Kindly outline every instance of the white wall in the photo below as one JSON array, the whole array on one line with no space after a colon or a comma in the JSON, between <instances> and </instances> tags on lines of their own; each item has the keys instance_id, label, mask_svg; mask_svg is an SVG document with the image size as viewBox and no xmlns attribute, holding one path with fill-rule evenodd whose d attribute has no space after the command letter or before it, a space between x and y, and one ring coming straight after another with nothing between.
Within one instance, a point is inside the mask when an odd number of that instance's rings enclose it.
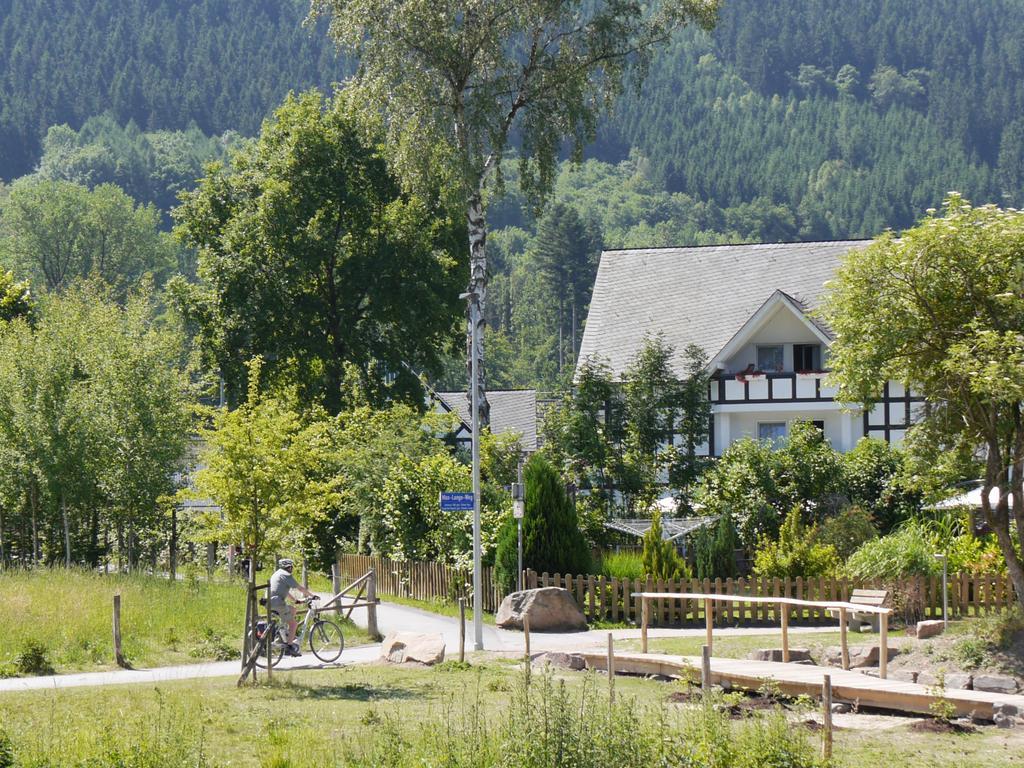
<instances>
[{"instance_id":1,"label":"white wall","mask_svg":"<svg viewBox=\"0 0 1024 768\"><path fill-rule=\"evenodd\" d=\"M793 371L793 344L821 344L821 339L789 309L780 304L768 319L736 353L726 361L726 371L731 372L743 371L750 363L757 364L757 345L784 344L784 370ZM826 354L826 350L822 344L823 365Z\"/></svg>"},{"instance_id":2,"label":"white wall","mask_svg":"<svg viewBox=\"0 0 1024 768\"><path fill-rule=\"evenodd\" d=\"M785 422L788 428L795 420L824 421L824 436L837 451L849 452L863 435L863 422L860 412L848 413L838 410L825 410L777 411L769 410L767 405L764 411L722 412L715 412L715 453L720 456L732 442L743 437L758 438L758 422Z\"/></svg>"}]
</instances>

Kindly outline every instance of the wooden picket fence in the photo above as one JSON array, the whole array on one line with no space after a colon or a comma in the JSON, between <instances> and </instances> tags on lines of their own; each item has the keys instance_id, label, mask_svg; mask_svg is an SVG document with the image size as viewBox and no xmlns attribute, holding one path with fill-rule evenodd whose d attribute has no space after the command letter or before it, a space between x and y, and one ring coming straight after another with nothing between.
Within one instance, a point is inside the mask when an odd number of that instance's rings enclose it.
<instances>
[{"instance_id":1,"label":"wooden picket fence","mask_svg":"<svg viewBox=\"0 0 1024 768\"><path fill-rule=\"evenodd\" d=\"M829 578L770 579L757 577L704 580L615 579L592 575L539 574L529 569L524 575L524 584L529 588L556 586L569 590L590 621L600 620L640 624L641 605L634 592L684 592L738 596L736 601L713 602L713 620L720 626L753 626L778 624L775 605L744 602L742 596L784 596L813 601L847 600L854 588L890 588L894 585ZM377 595L412 598L422 601L472 599L472 571L430 562L397 561L373 556L341 555L337 564L342 579L352 580L373 568L377 574ZM977 616L1008 609L1016 602L1013 587L1005 575L951 575L947 591L950 617ZM652 623L663 626L705 625L703 600L656 600L652 602ZM942 577L911 577L895 584L897 593L917 595L926 617L942 617ZM494 581L493 568L483 568L483 611L495 612L505 594ZM791 614L790 623L808 625L833 625L836 618L822 609L809 609Z\"/></svg>"},{"instance_id":2,"label":"wooden picket fence","mask_svg":"<svg viewBox=\"0 0 1024 768\"><path fill-rule=\"evenodd\" d=\"M465 597L468 605L472 605L472 569L460 569L434 562L399 561L375 556L345 554L338 558L338 570L342 579L352 580L372 569L376 571L377 581L376 591L378 596L402 597L425 601L442 600L456 601L460 597ZM482 609L487 612L495 613L505 594L495 584L493 568L485 567L482 571Z\"/></svg>"},{"instance_id":3,"label":"wooden picket fence","mask_svg":"<svg viewBox=\"0 0 1024 768\"><path fill-rule=\"evenodd\" d=\"M724 626L751 626L777 624L776 607L771 604L743 602L742 596L783 596L813 601L847 601L854 588L894 588L897 593L917 596L926 617L942 617L942 585L940 577L910 577L892 585L829 578L789 579L749 578L702 580L609 579L603 576L550 574L527 571L525 584L530 588L554 586L569 590L589 620L639 623L641 616L641 601L631 595L635 592L682 592L738 596L736 601L715 601L712 605L714 623ZM951 617L975 616L1009 609L1015 602L1013 586L1005 576L959 574L950 577L948 589L949 613ZM694 600L652 600L652 623L666 626L705 625L704 601ZM824 609L806 609L790 616L790 622L808 625L832 625L836 619Z\"/></svg>"}]
</instances>

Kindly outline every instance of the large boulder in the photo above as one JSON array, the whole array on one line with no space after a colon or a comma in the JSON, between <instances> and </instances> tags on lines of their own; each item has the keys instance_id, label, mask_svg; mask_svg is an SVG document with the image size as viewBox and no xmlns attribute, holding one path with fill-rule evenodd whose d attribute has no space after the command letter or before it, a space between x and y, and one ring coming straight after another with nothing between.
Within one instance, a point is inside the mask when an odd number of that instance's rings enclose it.
<instances>
[{"instance_id":1,"label":"large boulder","mask_svg":"<svg viewBox=\"0 0 1024 768\"><path fill-rule=\"evenodd\" d=\"M919 639L924 639L936 636L940 634L944 631L945 625L942 620L927 620L917 622L916 625L908 625L906 634L915 636Z\"/></svg>"},{"instance_id":2,"label":"large boulder","mask_svg":"<svg viewBox=\"0 0 1024 768\"><path fill-rule=\"evenodd\" d=\"M1000 675L975 675L973 681L973 690L1007 694L1015 694L1019 688L1016 679L1012 677Z\"/></svg>"},{"instance_id":3,"label":"large boulder","mask_svg":"<svg viewBox=\"0 0 1024 768\"><path fill-rule=\"evenodd\" d=\"M858 668L877 667L879 663L880 650L878 644L868 646L848 646L850 669ZM825 649L824 654L826 664L834 666L841 666L842 660L841 648L836 646ZM887 647L888 660L891 661L898 653L898 649Z\"/></svg>"},{"instance_id":4,"label":"large boulder","mask_svg":"<svg viewBox=\"0 0 1024 768\"><path fill-rule=\"evenodd\" d=\"M547 665L578 671L584 670L587 666L585 658L580 654L560 652L545 652L534 657L531 661L532 665L541 666Z\"/></svg>"},{"instance_id":5,"label":"large boulder","mask_svg":"<svg viewBox=\"0 0 1024 768\"><path fill-rule=\"evenodd\" d=\"M442 662L445 655L445 643L441 634L423 634L399 632L387 635L383 642L381 652L381 659L386 662L395 664L414 663L429 666Z\"/></svg>"},{"instance_id":6,"label":"large boulder","mask_svg":"<svg viewBox=\"0 0 1024 768\"><path fill-rule=\"evenodd\" d=\"M751 651L748 655L748 659L759 661L779 662L783 662L783 650L780 648L767 648ZM789 648L789 659L791 663L795 663L812 661L809 649L805 648Z\"/></svg>"},{"instance_id":7,"label":"large boulder","mask_svg":"<svg viewBox=\"0 0 1024 768\"><path fill-rule=\"evenodd\" d=\"M505 629L523 629L523 615L528 616L531 632L557 632L582 631L587 629L586 619L568 590L555 586L514 592L506 596L499 607L496 617L496 626Z\"/></svg>"}]
</instances>

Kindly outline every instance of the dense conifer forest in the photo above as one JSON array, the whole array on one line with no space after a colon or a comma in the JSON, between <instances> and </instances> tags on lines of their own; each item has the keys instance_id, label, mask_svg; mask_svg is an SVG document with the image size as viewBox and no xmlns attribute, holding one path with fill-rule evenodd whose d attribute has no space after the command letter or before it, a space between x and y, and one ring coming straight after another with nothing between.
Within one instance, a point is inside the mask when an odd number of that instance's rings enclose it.
<instances>
[{"instance_id":1,"label":"dense conifer forest","mask_svg":"<svg viewBox=\"0 0 1024 768\"><path fill-rule=\"evenodd\" d=\"M855 4L820 0L725 0L719 25L711 35L689 30L657 56L642 87L623 98L601 126L582 166L563 165L547 215L534 217L509 183L507 196L491 203L490 385L556 388L572 368L598 254L602 248L860 237L909 226L953 189L975 202L1024 205L1024 0L859 0ZM321 30L303 25L308 6L304 0L0 0L0 179L9 184L26 175L88 186L112 183L162 211L165 228L178 192L192 186L207 161L225 157L292 90L330 87L350 70ZM460 386L463 366L453 360L447 386Z\"/></svg>"}]
</instances>

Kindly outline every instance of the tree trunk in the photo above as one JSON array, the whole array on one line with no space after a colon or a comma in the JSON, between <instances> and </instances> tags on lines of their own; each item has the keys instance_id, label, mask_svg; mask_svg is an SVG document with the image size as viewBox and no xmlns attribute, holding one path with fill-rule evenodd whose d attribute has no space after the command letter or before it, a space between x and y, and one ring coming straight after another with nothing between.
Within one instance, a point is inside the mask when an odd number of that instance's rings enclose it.
<instances>
[{"instance_id":1,"label":"tree trunk","mask_svg":"<svg viewBox=\"0 0 1024 768\"><path fill-rule=\"evenodd\" d=\"M69 519L65 497L62 491L60 504L61 504L65 551L65 567L71 568L71 554L70 531Z\"/></svg>"},{"instance_id":2,"label":"tree trunk","mask_svg":"<svg viewBox=\"0 0 1024 768\"><path fill-rule=\"evenodd\" d=\"M480 426L489 425L489 404L486 397L483 338L485 324L484 311L486 300L487 279L486 274L486 244L487 232L481 194L479 190L469 200L467 212L467 221L470 251L470 282L468 288L469 300L477 305L477 342L475 351L473 347L473 328L469 327L467 333L468 361L470 369L472 364L472 355L476 355L478 368L478 380L474 382L470 381L470 387L477 386L479 394L478 405ZM468 393L472 409L472 389Z\"/></svg>"},{"instance_id":3,"label":"tree trunk","mask_svg":"<svg viewBox=\"0 0 1024 768\"><path fill-rule=\"evenodd\" d=\"M1010 530L1010 513L1009 498L1011 491L1008 472L1002 460L1002 453L997 442L989 440L986 462L986 477L981 496L982 509L986 522L995 534L1006 563L1009 578L1015 589L1018 604L1024 609L1024 565L1016 552ZM1018 512L1018 505L1024 502L1021 496L1021 479L1014 477L1014 511ZM993 489L998 489L1000 498L994 510L989 497Z\"/></svg>"},{"instance_id":4,"label":"tree trunk","mask_svg":"<svg viewBox=\"0 0 1024 768\"><path fill-rule=\"evenodd\" d=\"M177 504L171 506L171 530L169 546L169 577L172 582L176 580L177 556Z\"/></svg>"},{"instance_id":5,"label":"tree trunk","mask_svg":"<svg viewBox=\"0 0 1024 768\"><path fill-rule=\"evenodd\" d=\"M39 562L40 551L37 520L37 489L35 477L33 479L30 485L31 533L32 531L32 560L33 566Z\"/></svg>"}]
</instances>

